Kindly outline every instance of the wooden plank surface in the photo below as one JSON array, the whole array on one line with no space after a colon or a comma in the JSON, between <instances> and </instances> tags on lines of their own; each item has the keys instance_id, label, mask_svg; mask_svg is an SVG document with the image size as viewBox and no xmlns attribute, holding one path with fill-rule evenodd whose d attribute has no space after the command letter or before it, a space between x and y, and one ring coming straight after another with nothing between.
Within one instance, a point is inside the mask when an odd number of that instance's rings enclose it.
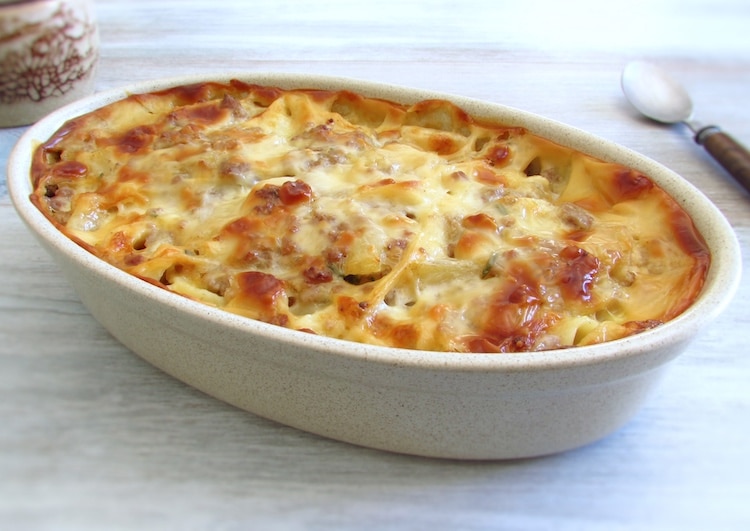
<instances>
[{"instance_id":1,"label":"wooden plank surface","mask_svg":"<svg viewBox=\"0 0 750 531\"><path fill-rule=\"evenodd\" d=\"M585 448L541 459L490 463L445 462L382 453L330 441L266 421L213 400L152 368L116 342L89 316L55 266L22 225L11 206L4 180L0 180L0 481L0 529L556 529L702 529L750 529L750 346L750 281L744 279L730 308L674 363L656 395L628 425L606 439ZM493 1L453 2L257 1L97 0L96 5L102 36L102 51L97 83L99 90L157 77L220 71L285 71L345 76L449 92L514 106L570 124L641 152L670 167L703 190L732 222L743 247L745 273L750 269L750 199L695 145L684 128L658 126L638 118L625 102L619 88L619 72L629 59L647 59L661 64L687 85L695 100L696 117L719 125L750 146L750 4L744 0L515 2ZM23 128L0 130L0 161L3 165Z\"/></svg>"}]
</instances>

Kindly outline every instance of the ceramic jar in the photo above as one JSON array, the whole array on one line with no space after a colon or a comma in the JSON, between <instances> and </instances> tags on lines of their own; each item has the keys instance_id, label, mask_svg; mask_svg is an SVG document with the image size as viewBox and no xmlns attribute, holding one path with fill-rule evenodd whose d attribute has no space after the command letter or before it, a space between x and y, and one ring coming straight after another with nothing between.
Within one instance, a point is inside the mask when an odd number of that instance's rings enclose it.
<instances>
[{"instance_id":1,"label":"ceramic jar","mask_svg":"<svg viewBox=\"0 0 750 531\"><path fill-rule=\"evenodd\" d=\"M0 0L0 127L11 127L31 124L55 109L94 92L95 73L99 52L99 36L91 0Z\"/></svg>"}]
</instances>

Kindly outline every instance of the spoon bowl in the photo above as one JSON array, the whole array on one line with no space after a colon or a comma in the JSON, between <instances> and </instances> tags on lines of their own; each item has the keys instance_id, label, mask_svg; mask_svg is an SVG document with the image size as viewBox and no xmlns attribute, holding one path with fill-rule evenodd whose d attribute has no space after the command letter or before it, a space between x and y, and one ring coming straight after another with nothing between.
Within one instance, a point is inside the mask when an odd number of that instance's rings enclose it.
<instances>
[{"instance_id":1,"label":"spoon bowl","mask_svg":"<svg viewBox=\"0 0 750 531\"><path fill-rule=\"evenodd\" d=\"M649 63L638 61L629 63L623 70L621 81L622 88L627 98L636 109L644 115L658 122L670 124L686 121L692 116L693 108L692 100L684 88L676 81L662 70Z\"/></svg>"}]
</instances>

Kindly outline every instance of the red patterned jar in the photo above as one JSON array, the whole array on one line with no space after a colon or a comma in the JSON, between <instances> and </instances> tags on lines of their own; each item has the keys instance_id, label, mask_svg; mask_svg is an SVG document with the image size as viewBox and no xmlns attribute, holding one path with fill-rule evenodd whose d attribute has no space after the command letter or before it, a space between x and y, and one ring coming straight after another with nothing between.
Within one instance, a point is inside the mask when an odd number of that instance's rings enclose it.
<instances>
[{"instance_id":1,"label":"red patterned jar","mask_svg":"<svg viewBox=\"0 0 750 531\"><path fill-rule=\"evenodd\" d=\"M99 37L91 0L36 0L16 1L0 0L0 127L28 125L65 104L94 92L95 71L98 60Z\"/></svg>"}]
</instances>

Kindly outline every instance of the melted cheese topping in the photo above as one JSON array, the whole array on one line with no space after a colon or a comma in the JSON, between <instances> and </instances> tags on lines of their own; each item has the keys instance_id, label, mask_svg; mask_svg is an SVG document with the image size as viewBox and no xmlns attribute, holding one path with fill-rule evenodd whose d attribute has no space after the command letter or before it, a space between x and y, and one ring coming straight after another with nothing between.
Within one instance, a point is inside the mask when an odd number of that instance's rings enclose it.
<instances>
[{"instance_id":1,"label":"melted cheese topping","mask_svg":"<svg viewBox=\"0 0 750 531\"><path fill-rule=\"evenodd\" d=\"M32 170L35 203L64 233L108 263L174 292L244 316L286 327L366 343L424 350L470 352L519 352L595 343L623 337L673 318L690 305L702 287L710 258L705 244L685 212L646 176L620 165L600 161L517 128L477 121L446 101L426 101L407 106L341 91L285 90L233 82L226 85L209 83L132 96L69 122L37 150Z\"/></svg>"}]
</instances>

